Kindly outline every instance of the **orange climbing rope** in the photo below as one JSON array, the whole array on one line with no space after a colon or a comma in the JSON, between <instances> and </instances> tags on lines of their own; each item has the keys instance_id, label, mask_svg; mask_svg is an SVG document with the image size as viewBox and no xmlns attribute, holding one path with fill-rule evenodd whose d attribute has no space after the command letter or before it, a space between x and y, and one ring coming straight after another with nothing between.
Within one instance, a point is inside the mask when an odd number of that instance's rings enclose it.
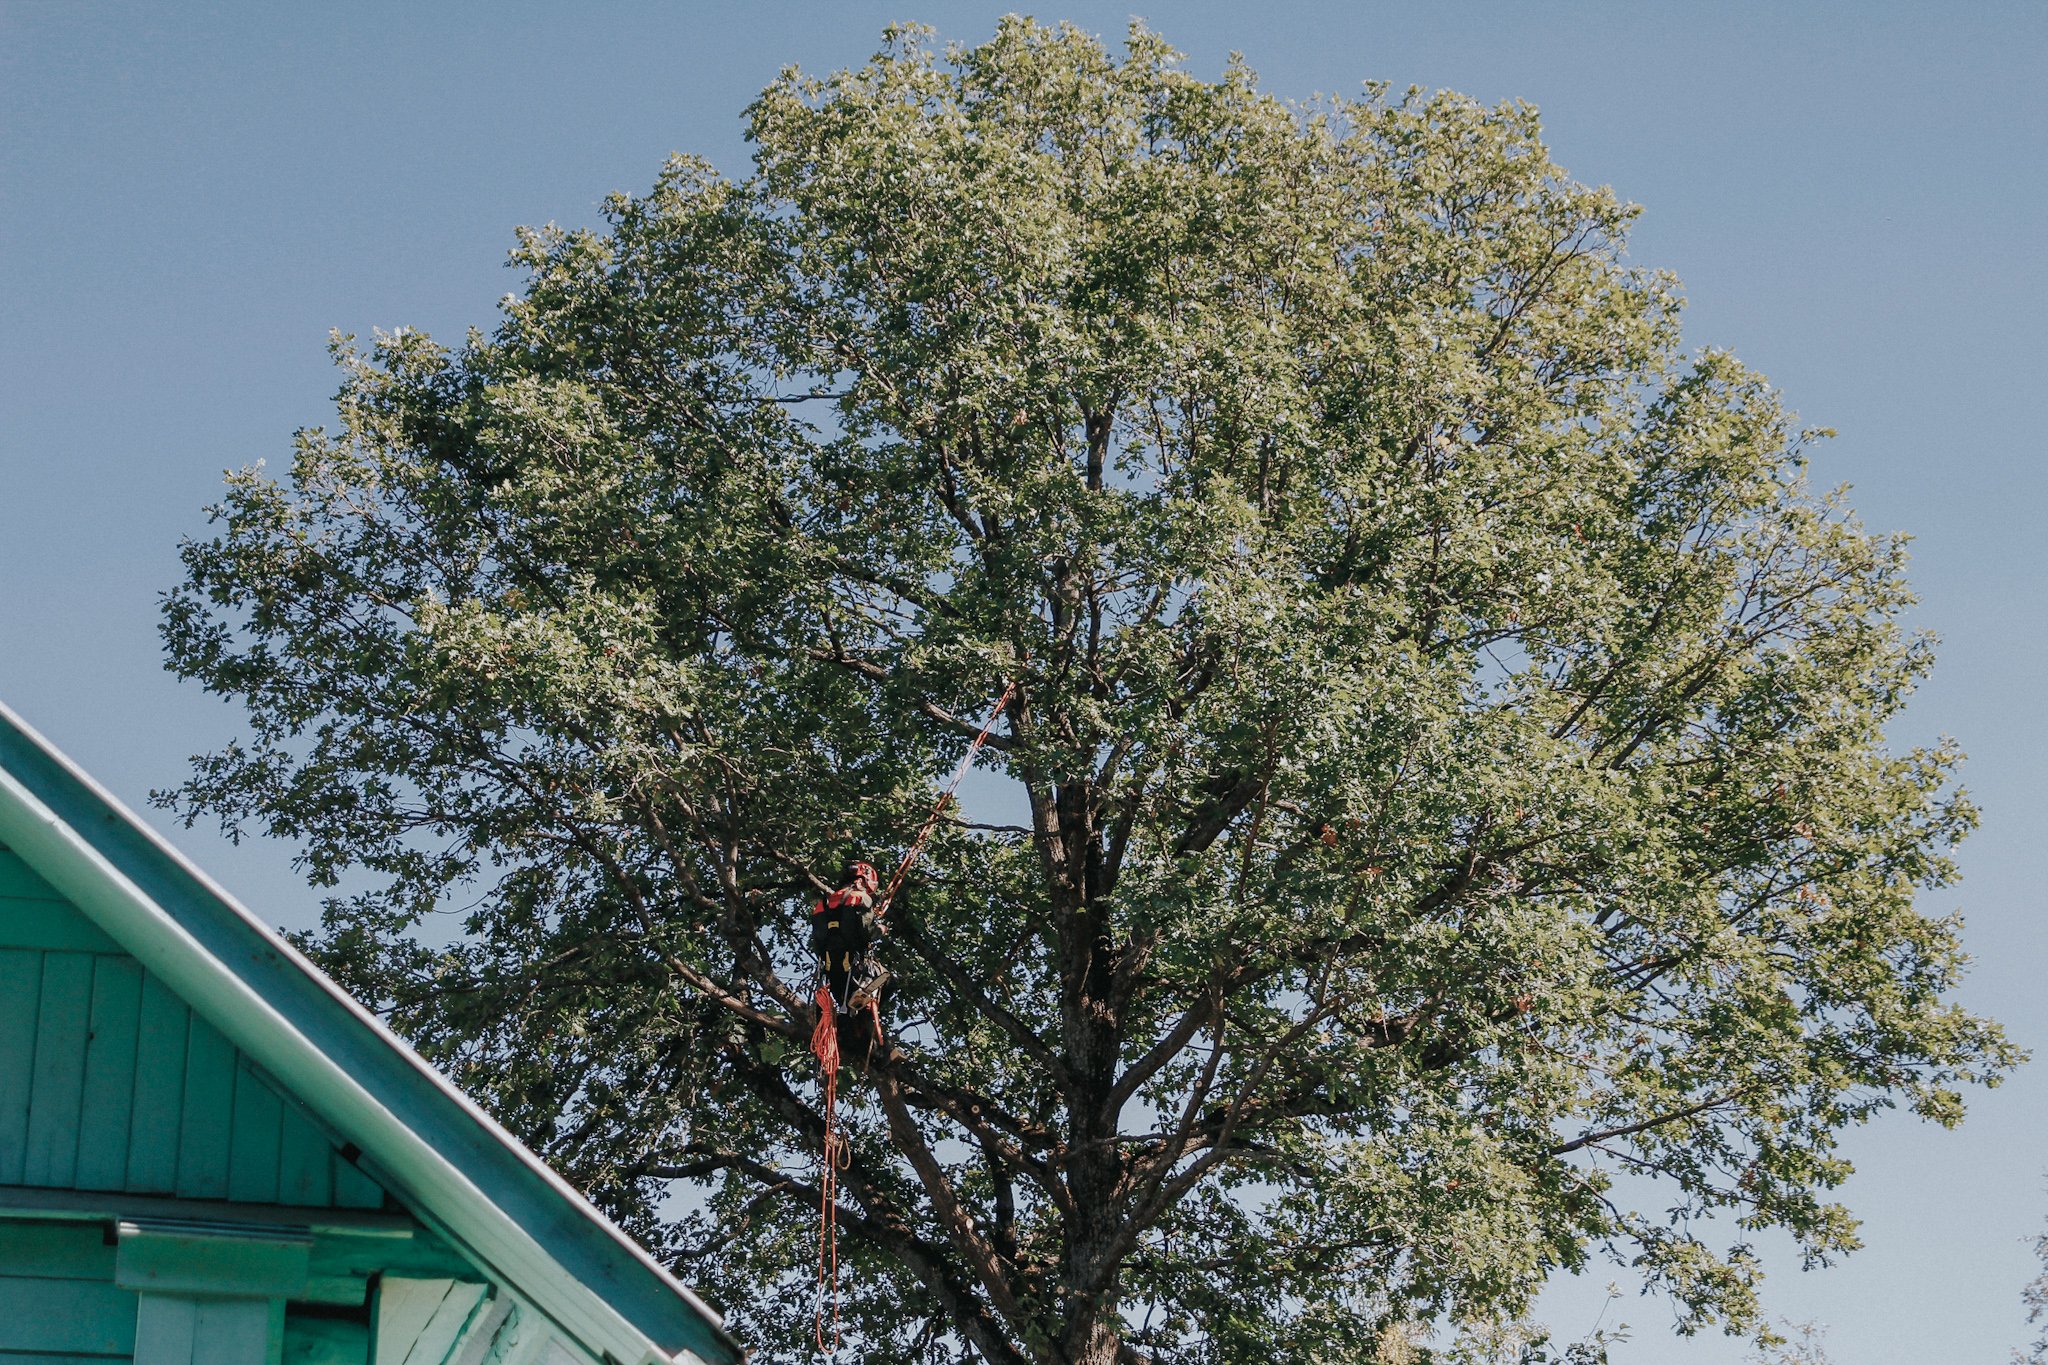
<instances>
[{"instance_id":1,"label":"orange climbing rope","mask_svg":"<svg viewBox=\"0 0 2048 1365\"><path fill-rule=\"evenodd\" d=\"M1010 681L989 713L974 741L970 745L884 891L877 905L876 914L878 920L886 913L914 861L919 857L926 842L990 734L996 721L1006 709L1014 695L1016 684Z\"/></svg>"},{"instance_id":2,"label":"orange climbing rope","mask_svg":"<svg viewBox=\"0 0 2048 1365\"><path fill-rule=\"evenodd\" d=\"M818 1013L810 1044L823 1078L824 1131L822 1144L819 1258L814 1334L819 1350L829 1358L835 1356L841 1342L837 1240L838 1174L850 1164L850 1151L836 1121L837 1077L841 1062L835 1017L836 1007L830 990L821 983L814 998ZM1016 683L1008 683L885 888L874 912L878 922L885 915L906 876L1001 715L1014 695ZM871 994L866 1001L871 1021L869 1056L881 1033L878 1000ZM825 1305L830 1297L832 1332L829 1346L825 1334Z\"/></svg>"},{"instance_id":3,"label":"orange climbing rope","mask_svg":"<svg viewBox=\"0 0 2048 1365\"><path fill-rule=\"evenodd\" d=\"M815 995L819 1018L812 1035L811 1050L818 1059L824 1079L823 1105L825 1120L821 1181L821 1219L818 1276L818 1297L814 1331L821 1354L836 1355L840 1341L840 1322L836 1236L837 1178L847 1159L844 1141L836 1122L837 1075L840 1063L833 999L828 989L821 985ZM824 1333L824 1303L829 1288L832 1310L832 1342L828 1347Z\"/></svg>"}]
</instances>

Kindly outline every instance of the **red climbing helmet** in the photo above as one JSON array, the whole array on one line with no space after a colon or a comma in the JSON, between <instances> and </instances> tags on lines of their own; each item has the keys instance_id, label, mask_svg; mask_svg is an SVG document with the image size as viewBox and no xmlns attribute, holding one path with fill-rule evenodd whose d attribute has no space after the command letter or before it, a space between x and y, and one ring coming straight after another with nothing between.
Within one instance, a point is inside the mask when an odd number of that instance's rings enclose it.
<instances>
[{"instance_id":1,"label":"red climbing helmet","mask_svg":"<svg viewBox=\"0 0 2048 1365\"><path fill-rule=\"evenodd\" d=\"M871 864L863 861L857 861L852 866L853 884L871 892L879 888L879 874Z\"/></svg>"}]
</instances>

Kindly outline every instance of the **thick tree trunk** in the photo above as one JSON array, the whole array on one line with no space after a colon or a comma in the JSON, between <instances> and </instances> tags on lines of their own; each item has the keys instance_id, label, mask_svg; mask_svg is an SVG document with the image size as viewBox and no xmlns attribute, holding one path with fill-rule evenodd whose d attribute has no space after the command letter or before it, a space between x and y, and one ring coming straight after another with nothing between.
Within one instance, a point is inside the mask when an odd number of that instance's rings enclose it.
<instances>
[{"instance_id":1,"label":"thick tree trunk","mask_svg":"<svg viewBox=\"0 0 2048 1365\"><path fill-rule=\"evenodd\" d=\"M1061 1352L1060 1365L1117 1365L1122 1339L1115 1313L1096 1309L1079 1313L1070 1319L1060 1345Z\"/></svg>"},{"instance_id":2,"label":"thick tree trunk","mask_svg":"<svg viewBox=\"0 0 2048 1365\"><path fill-rule=\"evenodd\" d=\"M1122 1152L1117 1142L1118 1116L1111 1106L1121 1045L1121 1022L1112 995L1116 947L1100 902L1100 861L1091 784L1080 780L1054 788L1049 832L1057 839L1059 878L1054 890L1060 927L1063 1044L1076 1088L1069 1124L1067 1178L1074 1208L1066 1226L1060 1280L1062 1326L1056 1365L1115 1365L1121 1341L1114 1249L1127 1194Z\"/></svg>"},{"instance_id":3,"label":"thick tree trunk","mask_svg":"<svg viewBox=\"0 0 2048 1365\"><path fill-rule=\"evenodd\" d=\"M1114 1365L1122 1332L1117 1309L1119 1274L1114 1262L1118 1221L1122 1211L1120 1158L1113 1132L1098 1132L1076 1145L1076 1156L1068 1171L1076 1209L1067 1227L1060 1276L1062 1327L1057 1365Z\"/></svg>"}]
</instances>

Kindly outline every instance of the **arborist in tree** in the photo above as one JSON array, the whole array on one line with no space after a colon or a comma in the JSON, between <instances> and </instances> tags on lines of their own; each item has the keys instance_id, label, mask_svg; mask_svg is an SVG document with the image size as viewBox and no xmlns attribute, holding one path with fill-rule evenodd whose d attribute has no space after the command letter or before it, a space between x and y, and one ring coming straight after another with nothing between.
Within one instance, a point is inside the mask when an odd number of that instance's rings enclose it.
<instances>
[{"instance_id":1,"label":"arborist in tree","mask_svg":"<svg viewBox=\"0 0 2048 1365\"><path fill-rule=\"evenodd\" d=\"M811 921L812 945L832 997L843 1013L864 1004L879 988L885 975L868 956L872 941L887 930L881 922L882 909L876 903L880 885L877 869L865 862L853 863L848 884L815 904Z\"/></svg>"}]
</instances>

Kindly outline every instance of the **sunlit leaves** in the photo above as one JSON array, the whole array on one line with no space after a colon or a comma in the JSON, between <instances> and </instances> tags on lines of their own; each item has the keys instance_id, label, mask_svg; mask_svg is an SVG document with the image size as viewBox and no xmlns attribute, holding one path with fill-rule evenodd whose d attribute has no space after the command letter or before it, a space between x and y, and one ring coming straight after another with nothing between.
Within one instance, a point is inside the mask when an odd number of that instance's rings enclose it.
<instances>
[{"instance_id":1,"label":"sunlit leaves","mask_svg":"<svg viewBox=\"0 0 2048 1365\"><path fill-rule=\"evenodd\" d=\"M1019 688L987 754L1029 812L955 810L912 879L889 954L888 1034L847 1083L849 1328L877 1359L1110 1360L1120 1343L1157 1361L1361 1359L1430 1319L1472 1328L1459 1359L1544 1346L1500 1329L1548 1274L1611 1252L1671 1293L1688 1326L1758 1324L1753 1231L1785 1228L1814 1261L1854 1247L1836 1134L1900 1103L1943 1123L2015 1058L1996 1028L1957 1009L1958 925L1919 912L1972 820L1949 748L1894 752L1883 731L1930 660L1902 631L1904 550L1807 482L1809 434L1733 356L1681 351L1673 283L1622 258L1631 209L1552 164L1529 109L1416 93L1287 106L1238 65L1204 82L1141 29L1118 57L1080 33L1010 20L982 47L946 50L908 29L858 72L781 78L749 110L755 174L738 182L678 158L646 196L613 199L604 231L528 231L513 256L527 277L496 330L450 350L412 332L339 347L338 427L303 433L287 477L243 471L165 605L172 666L247 706L249 738L200 762L173 805L297 838L316 880L348 879L320 950L334 970L734 1313L765 1359L794 1359L810 1341L817 1092L808 1053L806 908L848 857L900 855L993 696Z\"/></svg>"}]
</instances>

